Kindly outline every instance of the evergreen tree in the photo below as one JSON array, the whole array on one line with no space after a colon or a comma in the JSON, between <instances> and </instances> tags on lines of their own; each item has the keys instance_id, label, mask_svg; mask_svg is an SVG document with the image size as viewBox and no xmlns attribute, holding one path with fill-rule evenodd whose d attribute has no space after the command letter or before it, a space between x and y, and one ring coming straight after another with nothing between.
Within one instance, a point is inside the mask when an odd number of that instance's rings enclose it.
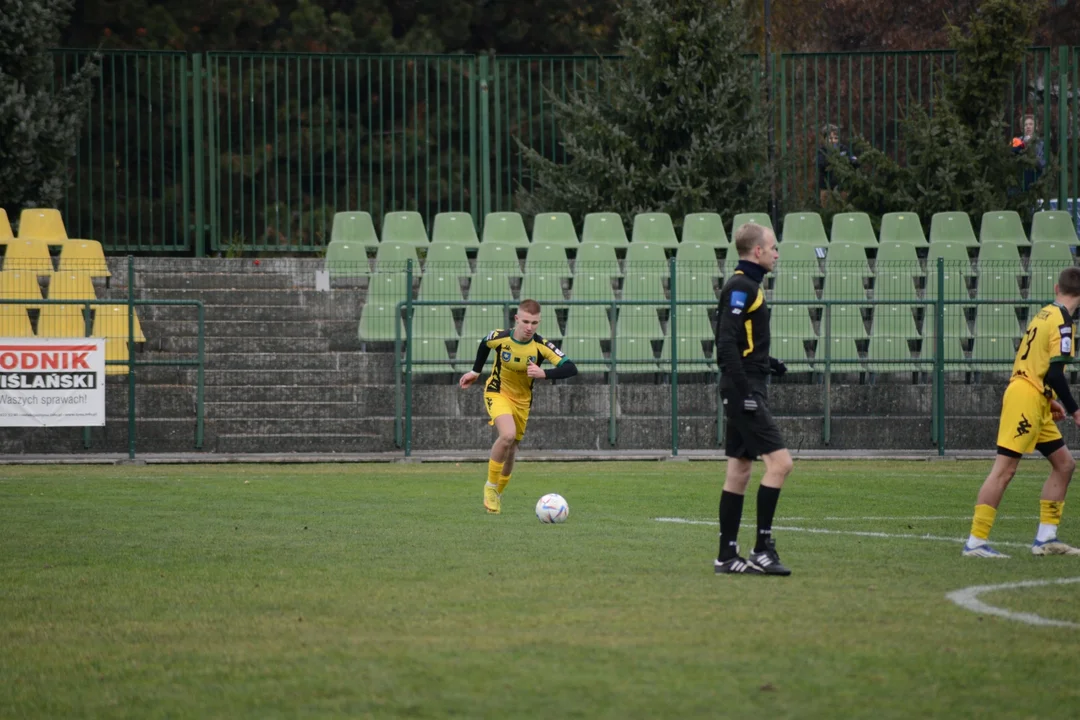
<instances>
[{"instance_id":1,"label":"evergreen tree","mask_svg":"<svg viewBox=\"0 0 1080 720\"><path fill-rule=\"evenodd\" d=\"M4 0L0 5L0 203L14 220L23 207L57 207L69 185L68 165L75 153L92 80L97 71L96 61L88 61L74 77L55 84L53 59L49 51L58 45L60 31L70 17L73 0Z\"/></svg>"},{"instance_id":2,"label":"evergreen tree","mask_svg":"<svg viewBox=\"0 0 1080 720\"><path fill-rule=\"evenodd\" d=\"M578 220L589 211L616 210L627 219L638 212L668 212L678 224L687 212L714 211L729 219L735 213L766 208L770 177L767 166L767 110L755 79L756 66L740 54L747 41L741 3L725 0L630 0L620 9L622 60L604 61L598 85L588 87L564 102L550 95L569 160L559 165L518 142L531 174L531 186L519 192L520 207L528 213L551 210L568 211Z\"/></svg>"},{"instance_id":3,"label":"evergreen tree","mask_svg":"<svg viewBox=\"0 0 1080 720\"><path fill-rule=\"evenodd\" d=\"M860 163L857 168L835 154L828 164L836 184L844 192L832 193L828 211L855 210L871 213L876 225L883 213L895 211L916 211L926 224L935 212L964 210L977 222L985 211L1009 209L1029 218L1040 198L1048 197L1056 174L1051 159L1036 182L1023 183L1037 173L1037 161L1035 147L1013 148L1009 141L1009 123L1005 115L1009 89L1028 47L1044 4L1025 0L985 0L962 30L951 26L949 34L957 56L957 74L937 92L932 113L912 103L902 124L904 162L898 163L859 137L852 144Z\"/></svg>"}]
</instances>

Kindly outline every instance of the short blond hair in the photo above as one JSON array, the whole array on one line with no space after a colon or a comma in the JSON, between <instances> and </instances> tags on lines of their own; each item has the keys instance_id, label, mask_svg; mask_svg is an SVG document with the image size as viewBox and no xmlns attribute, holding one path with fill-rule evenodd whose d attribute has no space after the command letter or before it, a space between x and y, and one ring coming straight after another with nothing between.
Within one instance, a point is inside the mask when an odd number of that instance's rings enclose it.
<instances>
[{"instance_id":1,"label":"short blond hair","mask_svg":"<svg viewBox=\"0 0 1080 720\"><path fill-rule=\"evenodd\" d=\"M541 311L541 307L538 301L531 299L523 299L519 304L518 308L519 312L523 312L531 314L539 314Z\"/></svg>"},{"instance_id":2,"label":"short blond hair","mask_svg":"<svg viewBox=\"0 0 1080 720\"><path fill-rule=\"evenodd\" d=\"M734 234L734 242L737 253L739 257L743 257L749 254L756 245L763 245L765 241L767 228L752 222L748 222L739 227Z\"/></svg>"}]
</instances>

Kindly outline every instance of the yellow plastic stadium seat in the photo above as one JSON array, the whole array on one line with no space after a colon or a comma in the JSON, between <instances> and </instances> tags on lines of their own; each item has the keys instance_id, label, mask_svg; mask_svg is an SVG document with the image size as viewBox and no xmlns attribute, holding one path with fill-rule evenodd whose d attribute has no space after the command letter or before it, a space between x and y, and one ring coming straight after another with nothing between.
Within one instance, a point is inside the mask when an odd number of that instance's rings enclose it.
<instances>
[{"instance_id":1,"label":"yellow plastic stadium seat","mask_svg":"<svg viewBox=\"0 0 1080 720\"><path fill-rule=\"evenodd\" d=\"M7 271L15 270L22 271L32 271L38 274L47 275L53 273L53 265L47 242L39 240L18 238L7 243L3 269Z\"/></svg>"},{"instance_id":2,"label":"yellow plastic stadium seat","mask_svg":"<svg viewBox=\"0 0 1080 720\"><path fill-rule=\"evenodd\" d=\"M49 338L86 337L87 333L86 323L83 313L85 307L76 305L43 305L38 322L38 337Z\"/></svg>"},{"instance_id":3,"label":"yellow plastic stadium seat","mask_svg":"<svg viewBox=\"0 0 1080 720\"><path fill-rule=\"evenodd\" d=\"M128 309L126 305L94 305L95 315L91 336L95 337L116 338L126 341L128 334ZM145 342L146 338L142 331L137 312L134 318L134 329L135 341L139 343Z\"/></svg>"},{"instance_id":4,"label":"yellow plastic stadium seat","mask_svg":"<svg viewBox=\"0 0 1080 720\"><path fill-rule=\"evenodd\" d=\"M23 210L20 216L19 232L18 239L36 239L44 241L50 244L59 244L69 239L59 210L47 208L28 208Z\"/></svg>"},{"instance_id":5,"label":"yellow plastic stadium seat","mask_svg":"<svg viewBox=\"0 0 1080 720\"><path fill-rule=\"evenodd\" d=\"M79 272L58 272L50 278L47 299L52 300L75 299L96 299L96 292L90 276Z\"/></svg>"},{"instance_id":6,"label":"yellow plastic stadium seat","mask_svg":"<svg viewBox=\"0 0 1080 720\"><path fill-rule=\"evenodd\" d=\"M36 273L20 271L2 271L0 275L0 298L9 299L32 300L41 300L42 296ZM40 308L38 304L19 305L23 310Z\"/></svg>"},{"instance_id":7,"label":"yellow plastic stadium seat","mask_svg":"<svg viewBox=\"0 0 1080 720\"><path fill-rule=\"evenodd\" d=\"M59 271L65 271L85 273L90 277L102 277L107 278L111 276L101 244L97 241L84 239L72 239L65 242L61 247L59 266Z\"/></svg>"},{"instance_id":8,"label":"yellow plastic stadium seat","mask_svg":"<svg viewBox=\"0 0 1080 720\"><path fill-rule=\"evenodd\" d=\"M25 338L34 337L34 335L30 321L24 306L16 305L2 305L0 309L0 338Z\"/></svg>"},{"instance_id":9,"label":"yellow plastic stadium seat","mask_svg":"<svg viewBox=\"0 0 1080 720\"><path fill-rule=\"evenodd\" d=\"M8 217L5 209L0 208L0 243L5 243L14 238Z\"/></svg>"}]
</instances>

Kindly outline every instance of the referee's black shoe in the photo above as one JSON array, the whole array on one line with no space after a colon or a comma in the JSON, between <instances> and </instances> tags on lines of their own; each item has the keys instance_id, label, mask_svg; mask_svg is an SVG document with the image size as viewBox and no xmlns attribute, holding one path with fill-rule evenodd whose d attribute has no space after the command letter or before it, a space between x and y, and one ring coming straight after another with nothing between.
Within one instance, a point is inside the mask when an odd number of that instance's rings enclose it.
<instances>
[{"instance_id":1,"label":"referee's black shoe","mask_svg":"<svg viewBox=\"0 0 1080 720\"><path fill-rule=\"evenodd\" d=\"M775 548L775 542L771 537L766 543L765 549L751 553L747 560L748 564L755 568L759 573L763 574L783 576L789 576L792 571L782 564Z\"/></svg>"},{"instance_id":2,"label":"referee's black shoe","mask_svg":"<svg viewBox=\"0 0 1080 720\"><path fill-rule=\"evenodd\" d=\"M714 560L714 574L764 574L761 570L754 566L745 559L737 555L724 561Z\"/></svg>"}]
</instances>

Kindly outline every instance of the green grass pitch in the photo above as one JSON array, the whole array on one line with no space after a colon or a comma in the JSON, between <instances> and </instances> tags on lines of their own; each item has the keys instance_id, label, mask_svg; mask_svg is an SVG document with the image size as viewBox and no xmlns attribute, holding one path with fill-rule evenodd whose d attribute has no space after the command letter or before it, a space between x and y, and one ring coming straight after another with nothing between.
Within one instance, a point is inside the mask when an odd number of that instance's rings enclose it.
<instances>
[{"instance_id":1,"label":"green grass pitch","mask_svg":"<svg viewBox=\"0 0 1080 720\"><path fill-rule=\"evenodd\" d=\"M797 462L778 509L776 538L791 578L713 576L722 463L519 463L499 517L480 508L485 466L474 464L76 467L6 467L0 481L0 717L192 718L355 717L795 718L1076 717L1080 699L1080 581L989 591L977 599L1013 615L1005 617L959 607L946 594L971 586L1080 578L1080 557L1033 558L1029 554L1046 462L1025 460L1002 505L992 539L1013 558L1004 562L959 557L975 495L990 462ZM545 492L561 492L570 503L570 518L560 526L540 525L533 504ZM1080 543L1080 501L1067 503L1062 538ZM746 506L741 543L752 544L757 468ZM1022 612L1067 624L1043 627L1018 621Z\"/></svg>"}]
</instances>

